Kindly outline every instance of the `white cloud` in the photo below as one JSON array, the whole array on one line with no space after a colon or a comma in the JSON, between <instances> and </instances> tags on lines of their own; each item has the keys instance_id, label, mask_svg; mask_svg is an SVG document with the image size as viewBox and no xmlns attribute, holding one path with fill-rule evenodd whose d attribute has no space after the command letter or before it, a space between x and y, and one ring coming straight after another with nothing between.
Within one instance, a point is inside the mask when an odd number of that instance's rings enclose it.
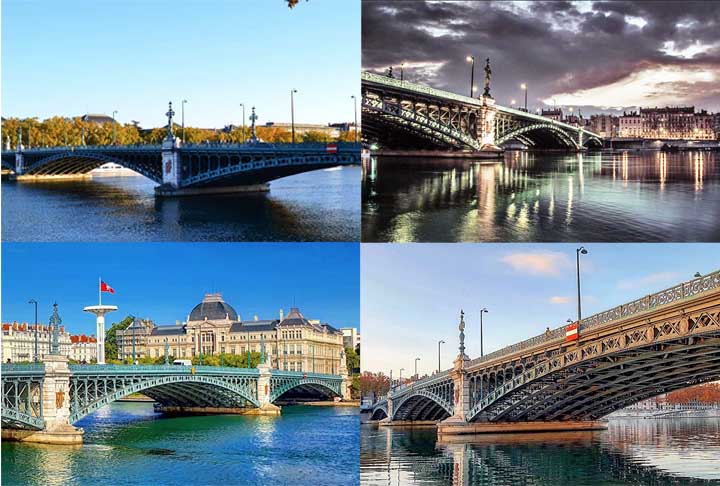
<instances>
[{"instance_id":1,"label":"white cloud","mask_svg":"<svg viewBox=\"0 0 720 486\"><path fill-rule=\"evenodd\" d=\"M718 46L718 44L701 44L699 40L683 49L677 49L675 41L666 41L660 50L667 55L684 59L692 59L695 55L704 53Z\"/></svg>"},{"instance_id":2,"label":"white cloud","mask_svg":"<svg viewBox=\"0 0 720 486\"><path fill-rule=\"evenodd\" d=\"M440 27L433 25L421 25L416 28L425 32L426 32L435 38L444 37L454 38L455 39L463 37L465 33L461 31L455 31L450 29L446 27Z\"/></svg>"},{"instance_id":3,"label":"white cloud","mask_svg":"<svg viewBox=\"0 0 720 486\"><path fill-rule=\"evenodd\" d=\"M560 105L572 106L577 105L593 105L605 108L620 108L629 106L670 105L676 105L688 102L687 96L672 89L672 83L694 84L714 82L719 76L717 72L707 68L688 66L663 66L650 68L633 73L614 83L589 89L557 94L553 94L542 100L546 104L551 106L555 100ZM574 76L570 72L563 77L565 82L572 83ZM610 99L613 104L607 104Z\"/></svg>"},{"instance_id":4,"label":"white cloud","mask_svg":"<svg viewBox=\"0 0 720 486\"><path fill-rule=\"evenodd\" d=\"M620 280L617 285L619 289L627 290L636 289L640 289L662 284L665 285L669 285L677 283L681 280L681 275L677 272L658 272L648 275L627 279Z\"/></svg>"},{"instance_id":5,"label":"white cloud","mask_svg":"<svg viewBox=\"0 0 720 486\"><path fill-rule=\"evenodd\" d=\"M569 262L568 257L563 253L549 252L517 253L510 254L503 257L502 261L517 271L531 275L538 275L555 276L559 275L562 269L568 266Z\"/></svg>"},{"instance_id":6,"label":"white cloud","mask_svg":"<svg viewBox=\"0 0 720 486\"><path fill-rule=\"evenodd\" d=\"M571 298L566 296L554 296L550 298L548 302L552 304L566 304L570 302L571 302Z\"/></svg>"},{"instance_id":7,"label":"white cloud","mask_svg":"<svg viewBox=\"0 0 720 486\"><path fill-rule=\"evenodd\" d=\"M640 28L641 30L646 24L647 26L647 21L643 18L642 17L632 16L626 15L624 18L625 22L629 24Z\"/></svg>"}]
</instances>

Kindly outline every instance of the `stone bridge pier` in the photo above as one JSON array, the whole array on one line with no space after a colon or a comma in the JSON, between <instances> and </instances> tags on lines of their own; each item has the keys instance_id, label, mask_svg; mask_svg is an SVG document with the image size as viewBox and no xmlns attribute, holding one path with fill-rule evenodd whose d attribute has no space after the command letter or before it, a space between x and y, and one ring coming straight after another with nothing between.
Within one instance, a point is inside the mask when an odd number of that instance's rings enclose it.
<instances>
[{"instance_id":1,"label":"stone bridge pier","mask_svg":"<svg viewBox=\"0 0 720 486\"><path fill-rule=\"evenodd\" d=\"M41 404L44 422L44 430L2 429L2 439L38 443L68 445L78 445L83 443L83 429L75 427L70 423L70 380L71 372L68 366L68 358L64 356L51 354L46 356L43 363L45 372L41 390Z\"/></svg>"}]
</instances>

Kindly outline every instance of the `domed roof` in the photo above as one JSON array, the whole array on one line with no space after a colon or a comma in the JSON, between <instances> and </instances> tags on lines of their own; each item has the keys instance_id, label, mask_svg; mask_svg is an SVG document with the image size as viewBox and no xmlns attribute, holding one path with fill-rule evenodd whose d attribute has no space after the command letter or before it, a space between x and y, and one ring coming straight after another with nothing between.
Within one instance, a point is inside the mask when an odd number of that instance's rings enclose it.
<instances>
[{"instance_id":1,"label":"domed roof","mask_svg":"<svg viewBox=\"0 0 720 486\"><path fill-rule=\"evenodd\" d=\"M223 320L228 319L232 321L238 321L238 316L235 310L228 304L224 302L220 293L214 294L206 294L202 302L194 307L189 316L188 321L204 321L207 317L207 320Z\"/></svg>"}]
</instances>

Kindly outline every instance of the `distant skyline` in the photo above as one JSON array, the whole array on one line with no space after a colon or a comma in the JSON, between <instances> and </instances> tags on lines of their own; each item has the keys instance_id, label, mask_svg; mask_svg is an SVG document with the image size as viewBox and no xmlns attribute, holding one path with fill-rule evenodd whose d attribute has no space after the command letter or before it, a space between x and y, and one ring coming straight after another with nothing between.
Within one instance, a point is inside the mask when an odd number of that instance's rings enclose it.
<instances>
[{"instance_id":1,"label":"distant skyline","mask_svg":"<svg viewBox=\"0 0 720 486\"><path fill-rule=\"evenodd\" d=\"M40 2L4 1L2 5L2 111L4 117L25 117L78 116L88 113L112 115L114 109L120 122L138 121L145 128L165 126L168 101L173 101L177 124L181 121L181 101L186 98L185 119L187 126L211 128L242 124L242 102L248 124L252 105L256 107L259 125L290 121L290 91L295 88L295 122L304 123L348 122L353 120L353 94L359 99L360 41L360 2L338 4L330 0L313 0L289 9L286 1L241 2L223 1L108 1L90 8L86 2L76 1Z\"/></svg>"},{"instance_id":2,"label":"distant skyline","mask_svg":"<svg viewBox=\"0 0 720 486\"><path fill-rule=\"evenodd\" d=\"M201 302L205 293L221 292L225 301L234 307L243 320L278 318L281 307L286 313L295 305L309 319L317 319L334 327L359 327L359 251L357 243L250 243L236 244L214 243L71 243L21 243L2 243L2 322L34 322L34 307L27 302L32 298L38 301L38 321L46 324L56 301L64 324L72 334L95 334L95 317L82 311L83 307L98 304L98 280L99 276L115 290L115 294L103 293L103 304L117 305L120 310L107 315L107 327L129 315L152 319L158 325L169 325L185 321L192 308Z\"/></svg>"},{"instance_id":3,"label":"distant skyline","mask_svg":"<svg viewBox=\"0 0 720 486\"><path fill-rule=\"evenodd\" d=\"M441 369L449 369L458 353L460 309L465 311L467 353L472 359L480 356L479 311L485 306L489 312L484 315L484 350L486 354L566 324L567 319L577 319L576 282L576 249L583 245L589 252L581 257L582 315L586 317L693 278L695 273L707 274L720 269L720 245L712 244L462 244L417 244L363 244L361 251L361 320L363 348L372 352L363 354L362 370L387 373L392 369L395 378L404 367L403 376L408 377L414 373L414 359L419 356L418 371L420 375L436 371L438 362L438 340L446 341L441 347Z\"/></svg>"},{"instance_id":4,"label":"distant skyline","mask_svg":"<svg viewBox=\"0 0 720 486\"><path fill-rule=\"evenodd\" d=\"M394 66L397 75L403 62L405 79L469 96L471 65L465 57L475 56L475 84L482 93L485 59L490 58L492 70L491 94L499 104L520 107L525 103L522 83L528 84L528 108L573 107L585 114L603 112L615 114L641 106L690 105L720 112L720 3L703 1L503 1L469 2L363 0L362 19L362 69L384 72L388 66Z\"/></svg>"}]
</instances>

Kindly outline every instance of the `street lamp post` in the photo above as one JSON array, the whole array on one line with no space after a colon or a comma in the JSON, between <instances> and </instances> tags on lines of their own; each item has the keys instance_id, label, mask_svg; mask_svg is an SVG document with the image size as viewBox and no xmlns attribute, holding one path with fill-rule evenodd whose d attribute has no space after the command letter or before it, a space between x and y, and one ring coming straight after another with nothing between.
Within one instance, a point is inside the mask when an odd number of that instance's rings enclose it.
<instances>
[{"instance_id":1,"label":"street lamp post","mask_svg":"<svg viewBox=\"0 0 720 486\"><path fill-rule=\"evenodd\" d=\"M475 59L474 56L467 56L466 58L467 62L471 62L471 70L470 91L470 97L473 97L474 76L474 63Z\"/></svg>"},{"instance_id":2,"label":"street lamp post","mask_svg":"<svg viewBox=\"0 0 720 486\"><path fill-rule=\"evenodd\" d=\"M401 63L400 70L401 68L401 74L400 79L402 83L404 79L404 63Z\"/></svg>"},{"instance_id":3,"label":"street lamp post","mask_svg":"<svg viewBox=\"0 0 720 486\"><path fill-rule=\"evenodd\" d=\"M417 357L415 359L415 364L414 362L415 368L415 380L419 379L418 378L417 363L420 359L421 358Z\"/></svg>"},{"instance_id":4,"label":"street lamp post","mask_svg":"<svg viewBox=\"0 0 720 486\"><path fill-rule=\"evenodd\" d=\"M440 361L441 357L440 352L440 345L445 343L445 341L444 340L440 340L438 343L438 373L440 373L441 369L441 365Z\"/></svg>"},{"instance_id":5,"label":"street lamp post","mask_svg":"<svg viewBox=\"0 0 720 486\"><path fill-rule=\"evenodd\" d=\"M525 98L524 109L526 113L527 111L527 85L528 84L525 83L521 84L521 87L524 91Z\"/></svg>"},{"instance_id":6,"label":"street lamp post","mask_svg":"<svg viewBox=\"0 0 720 486\"><path fill-rule=\"evenodd\" d=\"M580 254L584 255L588 253L586 249L582 246L576 249L576 259L577 281L577 295L578 317L578 323L581 319L581 298L580 275Z\"/></svg>"},{"instance_id":7,"label":"street lamp post","mask_svg":"<svg viewBox=\"0 0 720 486\"><path fill-rule=\"evenodd\" d=\"M135 337L135 321L134 319L131 325L132 327L131 333L132 331L132 365L135 365L136 361Z\"/></svg>"},{"instance_id":8,"label":"street lamp post","mask_svg":"<svg viewBox=\"0 0 720 486\"><path fill-rule=\"evenodd\" d=\"M295 143L295 136L294 115L294 93L298 93L296 89L292 89L290 93L291 95L291 121L292 141L293 146Z\"/></svg>"},{"instance_id":9,"label":"street lamp post","mask_svg":"<svg viewBox=\"0 0 720 486\"><path fill-rule=\"evenodd\" d=\"M181 121L182 127L181 125L182 139L183 145L185 142L185 126L184 111L184 107L188 100L184 99L183 98L181 105Z\"/></svg>"},{"instance_id":10,"label":"street lamp post","mask_svg":"<svg viewBox=\"0 0 720 486\"><path fill-rule=\"evenodd\" d=\"M244 103L240 103L242 104L238 105L242 107L242 143L246 142L245 141L245 115L245 107Z\"/></svg>"},{"instance_id":11,"label":"street lamp post","mask_svg":"<svg viewBox=\"0 0 720 486\"><path fill-rule=\"evenodd\" d=\"M483 343L483 313L488 313L487 307L480 310L480 336L481 354L481 358L484 354Z\"/></svg>"},{"instance_id":12,"label":"street lamp post","mask_svg":"<svg viewBox=\"0 0 720 486\"><path fill-rule=\"evenodd\" d=\"M116 123L115 116L118 112L119 111L115 110L112 112L113 124L113 145L117 144L116 143Z\"/></svg>"},{"instance_id":13,"label":"street lamp post","mask_svg":"<svg viewBox=\"0 0 720 486\"><path fill-rule=\"evenodd\" d=\"M34 332L35 336L34 349L34 361L37 362L39 361L38 357L39 353L39 341L38 326L38 303L35 299L31 299L28 303L30 304L34 304L35 316L35 328Z\"/></svg>"},{"instance_id":14,"label":"street lamp post","mask_svg":"<svg viewBox=\"0 0 720 486\"><path fill-rule=\"evenodd\" d=\"M199 337L198 335L200 353L199 356L199 365L202 366L203 362L203 349L202 328L202 324L200 324L199 329Z\"/></svg>"},{"instance_id":15,"label":"street lamp post","mask_svg":"<svg viewBox=\"0 0 720 486\"><path fill-rule=\"evenodd\" d=\"M400 368L399 373L399 382L401 386L402 384L402 373L404 370L404 368Z\"/></svg>"},{"instance_id":16,"label":"street lamp post","mask_svg":"<svg viewBox=\"0 0 720 486\"><path fill-rule=\"evenodd\" d=\"M356 145L358 142L358 136L357 115L357 100L355 95L351 95L352 100L353 98L354 106L354 122L355 140Z\"/></svg>"}]
</instances>

